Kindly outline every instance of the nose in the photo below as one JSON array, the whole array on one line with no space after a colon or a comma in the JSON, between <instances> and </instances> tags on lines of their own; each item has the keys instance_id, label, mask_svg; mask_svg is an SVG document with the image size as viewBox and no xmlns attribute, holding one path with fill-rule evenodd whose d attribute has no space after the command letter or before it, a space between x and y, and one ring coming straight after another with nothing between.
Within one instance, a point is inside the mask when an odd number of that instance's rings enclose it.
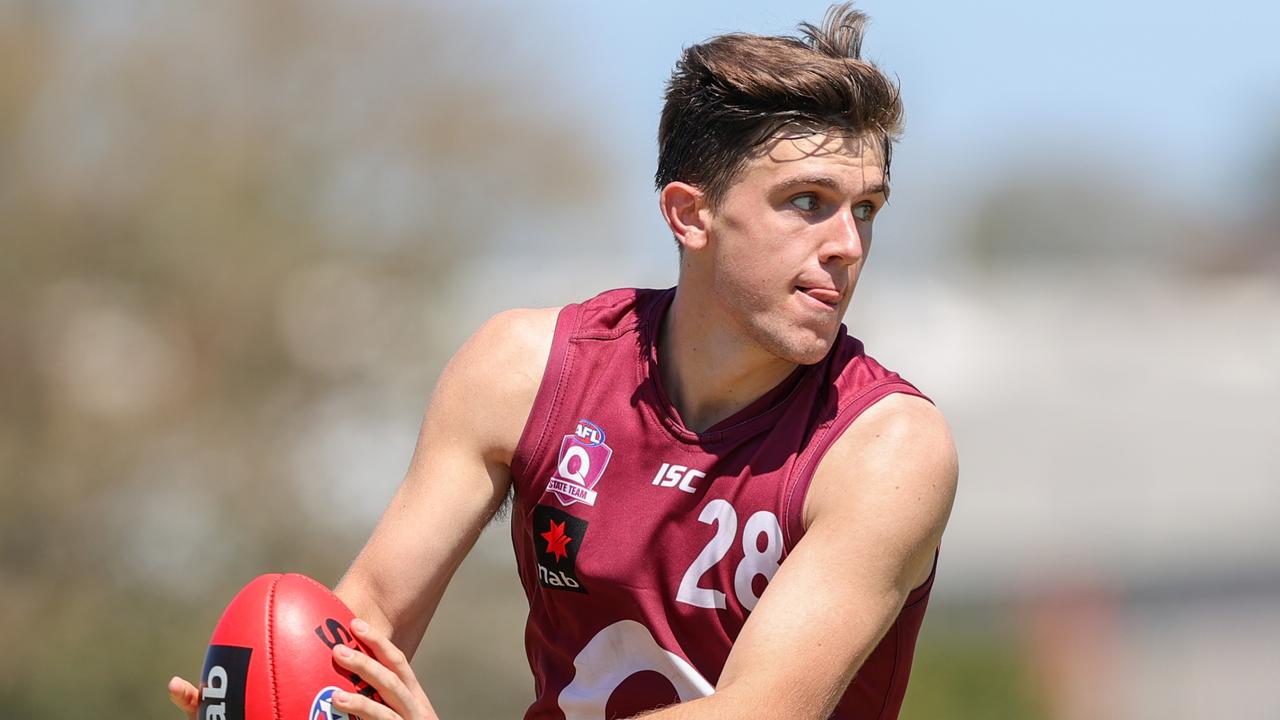
<instances>
[{"instance_id":1,"label":"nose","mask_svg":"<svg viewBox=\"0 0 1280 720\"><path fill-rule=\"evenodd\" d=\"M820 262L824 264L833 263L852 264L862 259L864 252L863 240L869 240L870 227L859 222L850 207L846 207L831 217L829 229L820 251Z\"/></svg>"}]
</instances>

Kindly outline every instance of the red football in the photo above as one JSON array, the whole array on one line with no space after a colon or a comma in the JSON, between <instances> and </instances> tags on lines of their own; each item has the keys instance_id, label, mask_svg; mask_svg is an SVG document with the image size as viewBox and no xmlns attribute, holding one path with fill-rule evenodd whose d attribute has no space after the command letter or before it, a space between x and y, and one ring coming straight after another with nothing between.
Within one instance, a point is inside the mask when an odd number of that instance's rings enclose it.
<instances>
[{"instance_id":1,"label":"red football","mask_svg":"<svg viewBox=\"0 0 1280 720\"><path fill-rule=\"evenodd\" d=\"M297 574L267 574L254 579L235 596L224 612L211 637L201 677L199 720L338 720L347 716L330 706L330 696L335 689L361 693L376 698L376 692L358 676L343 670L332 661L332 648L339 643L368 654L370 650L356 639L349 628L354 613L327 588L309 577Z\"/></svg>"}]
</instances>

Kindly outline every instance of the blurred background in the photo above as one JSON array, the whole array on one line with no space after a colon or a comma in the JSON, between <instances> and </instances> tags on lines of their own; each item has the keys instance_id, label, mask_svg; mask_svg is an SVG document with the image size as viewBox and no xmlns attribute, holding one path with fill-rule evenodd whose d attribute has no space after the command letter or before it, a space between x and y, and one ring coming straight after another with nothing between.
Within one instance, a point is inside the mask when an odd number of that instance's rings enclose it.
<instances>
[{"instance_id":1,"label":"blurred background","mask_svg":"<svg viewBox=\"0 0 1280 720\"><path fill-rule=\"evenodd\" d=\"M824 14L825 2L594 3L553 0L509 5L398 0L172 0L0 0L0 638L0 714L7 718L176 717L163 688L171 673L197 678L208 636L226 601L260 572L301 571L333 585L363 542L407 467L425 400L444 361L485 317L505 307L562 305L614 286L673 284L676 255L651 187L662 85L682 47L723 31L785 33ZM864 2L873 19L866 52L902 81L908 130L894 157L892 202L877 224L876 248L846 322L878 359L925 389L951 418L961 453L961 487L902 717L970 719L1280 718L1274 686L1280 667L1280 179L1280 5L1259 2ZM521 639L524 609L505 526L488 529L450 589L415 664L437 708L448 718L518 717L533 695Z\"/></svg>"}]
</instances>

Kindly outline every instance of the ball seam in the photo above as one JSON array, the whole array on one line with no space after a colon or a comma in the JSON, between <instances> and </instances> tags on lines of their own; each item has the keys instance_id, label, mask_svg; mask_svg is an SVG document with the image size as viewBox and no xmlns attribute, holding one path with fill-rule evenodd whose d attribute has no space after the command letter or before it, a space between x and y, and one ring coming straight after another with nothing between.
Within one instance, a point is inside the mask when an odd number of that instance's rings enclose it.
<instances>
[{"instance_id":1,"label":"ball seam","mask_svg":"<svg viewBox=\"0 0 1280 720\"><path fill-rule=\"evenodd\" d=\"M269 695L271 699L273 720L282 720L280 712L277 689L274 645L275 641L275 603L276 589L283 576L278 574L273 580L268 590L267 607L267 636L265 646L267 658Z\"/></svg>"}]
</instances>

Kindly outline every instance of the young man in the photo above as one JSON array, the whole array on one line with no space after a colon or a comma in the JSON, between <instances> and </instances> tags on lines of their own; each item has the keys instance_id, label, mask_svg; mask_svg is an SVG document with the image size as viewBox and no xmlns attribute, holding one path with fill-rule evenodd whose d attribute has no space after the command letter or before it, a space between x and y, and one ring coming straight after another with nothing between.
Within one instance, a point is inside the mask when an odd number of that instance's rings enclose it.
<instances>
[{"instance_id":1,"label":"young man","mask_svg":"<svg viewBox=\"0 0 1280 720\"><path fill-rule=\"evenodd\" d=\"M868 357L841 323L869 250L873 220L887 199L890 147L902 121L897 87L858 54L865 17L844 5L831 10L821 28L802 24L802 38L725 35L687 49L673 73L661 121L658 182L662 212L680 248L679 284L669 291L616 290L561 309L509 311L492 318L458 352L439 379L407 478L336 591L364 622L355 625L378 659L335 649L335 660L378 688L385 706L358 695L335 696L334 707L369 720L436 716L409 664L449 580L487 522L512 492L512 533L520 575L530 606L525 642L537 690L528 718L616 718L652 711L651 718L893 718L898 714L958 475L954 447L942 416L918 390ZM195 689L176 677L169 687L177 705L193 713ZM439 517L449 517L450 533L436 532Z\"/></svg>"}]
</instances>

